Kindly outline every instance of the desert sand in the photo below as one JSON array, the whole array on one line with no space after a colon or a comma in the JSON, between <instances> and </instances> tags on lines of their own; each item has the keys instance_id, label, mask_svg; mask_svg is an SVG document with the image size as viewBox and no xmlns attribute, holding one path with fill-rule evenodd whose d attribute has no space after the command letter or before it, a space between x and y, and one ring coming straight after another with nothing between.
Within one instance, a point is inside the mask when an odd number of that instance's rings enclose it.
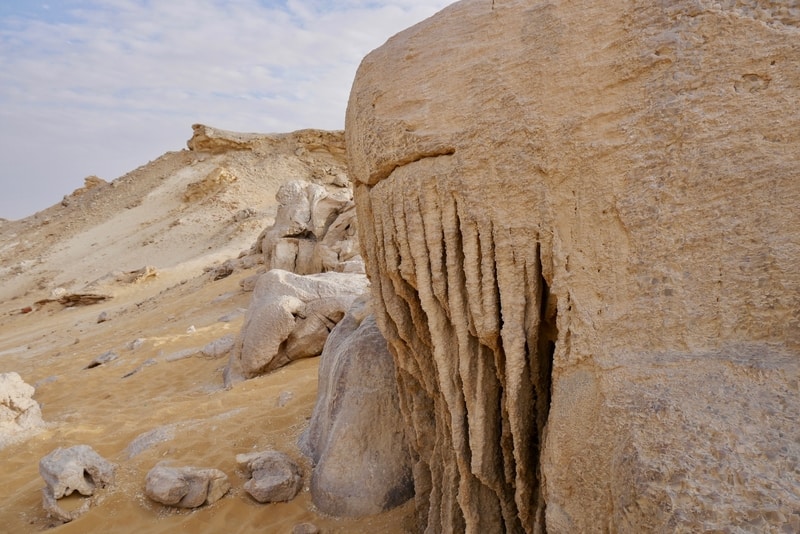
<instances>
[{"instance_id":1,"label":"desert sand","mask_svg":"<svg viewBox=\"0 0 800 534\"><path fill-rule=\"evenodd\" d=\"M287 179L316 179L344 168L341 147L308 141L308 136L264 136L260 145L246 149L171 152L108 184L93 179L61 203L20 221L0 221L0 372L16 372L36 388L34 399L40 403L46 426L40 433L0 449L0 530L11 533L36 532L55 527L54 532L290 532L296 523L311 522L325 532L404 532L411 529L412 502L383 515L360 519L334 519L316 513L308 492L309 463L296 448L297 438L307 425L316 399L318 358L299 361L273 373L223 389L222 371L227 359L203 357L199 350L210 341L238 332L251 294L242 290L240 281L258 272L257 263L216 281L210 269L247 251L275 214L275 191ZM46 516L41 503L42 480L38 472L38 461L53 449L85 443L117 465L116 480L87 514L64 526ZM164 459L182 465L222 469L228 476L233 488L221 501L193 511L171 509L149 500L143 492L146 471ZM260 505L242 490L243 478L236 473L235 455L271 448L286 452L305 469L304 490L290 503ZM95 304L69 307L51 299L68 294L89 294L110 297ZM112 361L87 369L91 361L110 350L119 356ZM153 266L157 275L138 279L130 272ZM77 496L60 501L65 510L79 503ZM213 181L220 168L235 179Z\"/></svg>"}]
</instances>

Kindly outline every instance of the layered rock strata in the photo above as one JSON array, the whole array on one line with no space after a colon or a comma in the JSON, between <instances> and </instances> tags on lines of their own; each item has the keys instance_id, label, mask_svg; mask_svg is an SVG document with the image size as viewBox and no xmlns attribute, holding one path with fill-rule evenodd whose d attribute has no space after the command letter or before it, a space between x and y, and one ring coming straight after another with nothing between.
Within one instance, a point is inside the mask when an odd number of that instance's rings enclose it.
<instances>
[{"instance_id":1,"label":"layered rock strata","mask_svg":"<svg viewBox=\"0 0 800 534\"><path fill-rule=\"evenodd\" d=\"M800 373L800 169L795 148L800 140L800 77L800 13L775 2L680 0L667 5L635 0L573 4L465 0L393 38L362 61L349 101L346 128L350 175L354 179L361 245L376 304L376 318L395 358L401 406L412 451L419 521L427 532L559 532L790 529L800 524L800 487L797 483L800 431L792 421L800 412L797 377Z\"/></svg>"}]
</instances>

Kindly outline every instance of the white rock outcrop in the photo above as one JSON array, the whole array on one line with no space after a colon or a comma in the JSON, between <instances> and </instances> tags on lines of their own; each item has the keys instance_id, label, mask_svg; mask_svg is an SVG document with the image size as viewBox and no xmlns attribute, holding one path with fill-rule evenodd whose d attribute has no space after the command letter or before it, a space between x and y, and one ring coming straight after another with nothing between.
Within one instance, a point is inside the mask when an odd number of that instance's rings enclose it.
<instances>
[{"instance_id":1,"label":"white rock outcrop","mask_svg":"<svg viewBox=\"0 0 800 534\"><path fill-rule=\"evenodd\" d=\"M33 398L36 388L26 383L17 372L0 373L0 448L12 442L29 437L44 427L40 405Z\"/></svg>"},{"instance_id":2,"label":"white rock outcrop","mask_svg":"<svg viewBox=\"0 0 800 534\"><path fill-rule=\"evenodd\" d=\"M320 355L330 331L342 318L353 301L367 289L368 283L365 275L356 273L340 273L332 272L302 276L278 269L274 269L262 275L257 282L241 331L231 352L229 361L224 374L226 387L241 380L272 371L294 360Z\"/></svg>"},{"instance_id":3,"label":"white rock outcrop","mask_svg":"<svg viewBox=\"0 0 800 534\"><path fill-rule=\"evenodd\" d=\"M303 181L295 180L283 184L276 195L278 209L274 225L263 232L255 248L263 252L266 268L287 270L299 274L308 274L340 270L339 264L360 259L354 203L352 201L352 189L345 187L330 187Z\"/></svg>"}]
</instances>

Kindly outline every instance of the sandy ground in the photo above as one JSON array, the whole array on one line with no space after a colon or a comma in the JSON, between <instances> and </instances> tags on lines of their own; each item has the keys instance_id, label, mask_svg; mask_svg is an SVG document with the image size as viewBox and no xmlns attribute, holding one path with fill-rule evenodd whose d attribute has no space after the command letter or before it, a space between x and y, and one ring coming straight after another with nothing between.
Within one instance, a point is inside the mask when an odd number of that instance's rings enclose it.
<instances>
[{"instance_id":1,"label":"sandy ground","mask_svg":"<svg viewBox=\"0 0 800 534\"><path fill-rule=\"evenodd\" d=\"M286 145L257 153L198 154L188 151L169 154L108 185L75 195L70 201L23 220L0 224L0 372L17 371L35 390L48 428L33 437L0 449L0 532L36 532L55 527L54 532L290 532L295 524L311 521L325 532L406 532L412 530L410 503L387 514L361 519L335 519L316 514L308 490L309 462L297 451L297 438L307 426L316 396L318 358L297 362L269 375L242 383L227 391L222 386L222 370L227 360L206 358L199 351L206 343L239 331L251 294L241 290L239 281L257 272L257 264L217 281L205 270L248 249L275 211L274 193L284 180L319 175L319 166L343 165L342 159L319 151L319 161L298 160L296 142L290 139ZM60 526L47 517L41 506L42 481L37 462L53 449L86 443L117 466L115 485L101 492L100 502L81 518ZM228 474L233 490L216 504L192 511L175 510L152 502L143 494L146 471L164 459L178 466L214 467ZM284 451L305 467L305 487L291 503L262 505L248 497L235 467L236 454L273 448ZM188 184L201 181L220 166L230 170L238 180L187 204L182 195ZM59 293L58 287L69 293L103 294L112 297L97 304L67 308L58 303L33 304ZM148 265L156 268L159 275L133 283L118 275ZM119 358L99 366L86 368L95 357L112 350ZM256 213L238 222L232 215L247 207ZM79 504L76 497L63 502L65 509ZM103 311L109 320L97 323Z\"/></svg>"}]
</instances>

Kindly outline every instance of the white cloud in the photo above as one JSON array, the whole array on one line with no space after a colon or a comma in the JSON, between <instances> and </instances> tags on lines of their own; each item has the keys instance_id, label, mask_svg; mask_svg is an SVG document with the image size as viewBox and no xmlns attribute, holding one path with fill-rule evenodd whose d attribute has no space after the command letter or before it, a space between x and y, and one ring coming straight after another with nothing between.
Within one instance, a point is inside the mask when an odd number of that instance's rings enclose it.
<instances>
[{"instance_id":1,"label":"white cloud","mask_svg":"<svg viewBox=\"0 0 800 534\"><path fill-rule=\"evenodd\" d=\"M57 7L33 9L30 4L0 8L0 176L0 217L16 218L45 207L82 184L82 178L93 173L110 180L165 152L182 147L195 121L233 130L275 132L311 127L331 129L342 128L349 87L361 58L395 33L447 6L452 0L282 0L63 0Z\"/></svg>"}]
</instances>

